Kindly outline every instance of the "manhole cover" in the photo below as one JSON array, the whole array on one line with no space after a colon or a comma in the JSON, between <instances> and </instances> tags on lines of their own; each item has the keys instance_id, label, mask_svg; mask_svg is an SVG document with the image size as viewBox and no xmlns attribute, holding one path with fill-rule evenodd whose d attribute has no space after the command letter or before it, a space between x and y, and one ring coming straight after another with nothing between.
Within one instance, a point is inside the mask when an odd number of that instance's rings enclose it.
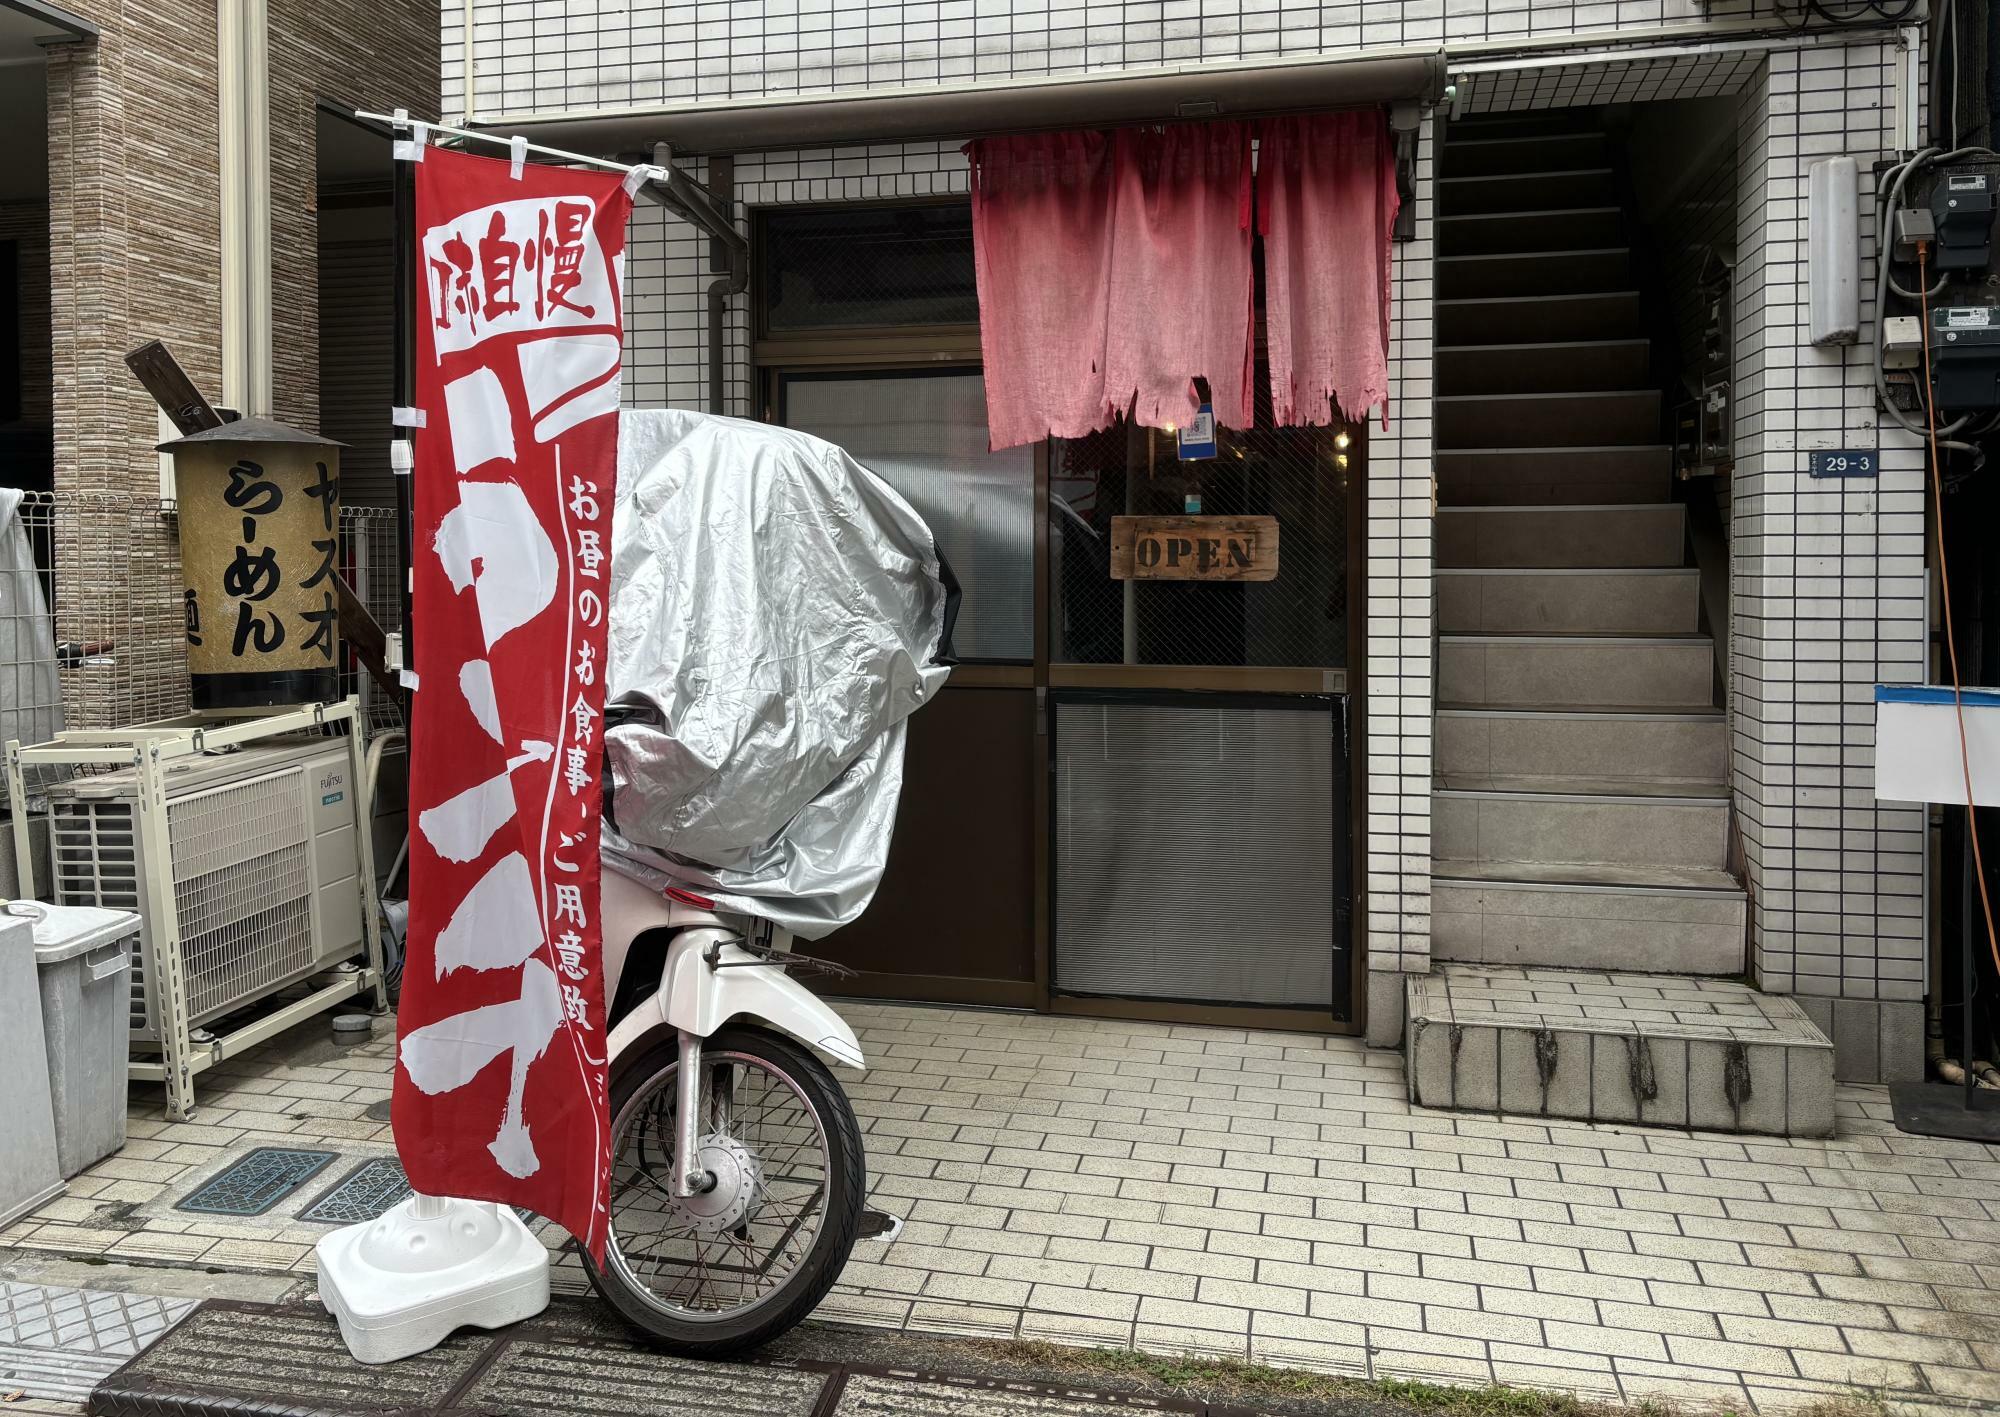
<instances>
[{"instance_id":1,"label":"manhole cover","mask_svg":"<svg viewBox=\"0 0 2000 1417\"><path fill-rule=\"evenodd\" d=\"M393 1157L379 1157L362 1162L300 1214L300 1219L310 1222L333 1224L352 1224L375 1219L412 1192L399 1161Z\"/></svg>"},{"instance_id":2,"label":"manhole cover","mask_svg":"<svg viewBox=\"0 0 2000 1417\"><path fill-rule=\"evenodd\" d=\"M386 1123L392 1121L392 1107L391 1100L387 1098L368 1104L364 1111L364 1116L366 1120L382 1123Z\"/></svg>"},{"instance_id":3,"label":"manhole cover","mask_svg":"<svg viewBox=\"0 0 2000 1417\"><path fill-rule=\"evenodd\" d=\"M335 1160L336 1152L262 1147L247 1152L174 1206L178 1211L237 1216L254 1216L264 1214Z\"/></svg>"}]
</instances>

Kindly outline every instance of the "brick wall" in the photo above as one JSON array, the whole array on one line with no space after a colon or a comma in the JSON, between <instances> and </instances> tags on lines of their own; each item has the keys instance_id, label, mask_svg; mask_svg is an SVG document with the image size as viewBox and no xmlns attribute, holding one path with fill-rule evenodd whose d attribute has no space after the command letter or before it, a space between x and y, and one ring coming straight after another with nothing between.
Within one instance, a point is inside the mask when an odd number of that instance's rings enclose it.
<instances>
[{"instance_id":1,"label":"brick wall","mask_svg":"<svg viewBox=\"0 0 2000 1417\"><path fill-rule=\"evenodd\" d=\"M165 0L140 12L100 0L78 8L101 29L96 43L52 46L47 61L52 331L58 489L156 493L158 424L155 406L121 363L123 354L150 337L166 341L201 387L218 388L220 328L215 10L203 0Z\"/></svg>"},{"instance_id":2,"label":"brick wall","mask_svg":"<svg viewBox=\"0 0 2000 1417\"><path fill-rule=\"evenodd\" d=\"M114 500L58 529L57 560L72 571L56 579L57 632L67 639L93 638L107 597L124 612L108 634L117 644L114 667L65 677L70 726L113 727L185 702L185 658L174 609L179 601L177 556L156 510L135 528L136 511L124 498L156 499L160 426L156 407L123 365L123 354L151 337L165 340L202 388L219 387L220 333L215 10L202 0L165 0L142 11L98 0L78 7L101 29L96 43L51 46L47 57L50 285L55 488L65 494L110 494ZM98 549L132 542L134 535L150 549L111 570Z\"/></svg>"}]
</instances>

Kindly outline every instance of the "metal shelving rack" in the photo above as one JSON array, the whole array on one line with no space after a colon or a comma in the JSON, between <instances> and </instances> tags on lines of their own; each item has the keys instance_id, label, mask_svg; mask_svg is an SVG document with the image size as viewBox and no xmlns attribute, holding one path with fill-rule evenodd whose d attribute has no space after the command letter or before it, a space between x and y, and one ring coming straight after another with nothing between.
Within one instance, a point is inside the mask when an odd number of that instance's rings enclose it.
<instances>
[{"instance_id":1,"label":"metal shelving rack","mask_svg":"<svg viewBox=\"0 0 2000 1417\"><path fill-rule=\"evenodd\" d=\"M335 970L336 977L297 1000L228 1033L197 1038L190 1024L181 929L174 883L160 869L144 872L138 886L152 935L149 975L159 1008L160 1060L133 1059L128 1065L131 1079L164 1083L168 1118L182 1121L194 1115L194 1078L202 1071L317 1014L364 994L374 1014L388 1012L370 825L372 794L367 790L363 722L357 697L350 698L245 719L194 716L119 729L66 731L45 742L27 745L11 739L5 744L5 773L10 802L27 802L24 769L34 766L132 768L139 781L137 828L148 860L170 863L167 768L173 761L290 734L345 727L358 854L366 963ZM13 851L24 897L36 895L27 812L13 813Z\"/></svg>"}]
</instances>

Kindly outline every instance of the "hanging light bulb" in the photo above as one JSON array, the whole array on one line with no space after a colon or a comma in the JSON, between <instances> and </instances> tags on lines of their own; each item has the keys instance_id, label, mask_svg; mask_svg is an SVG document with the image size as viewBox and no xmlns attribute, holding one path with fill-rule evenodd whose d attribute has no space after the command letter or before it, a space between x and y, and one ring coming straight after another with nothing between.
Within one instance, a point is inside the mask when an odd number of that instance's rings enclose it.
<instances>
[{"instance_id":1,"label":"hanging light bulb","mask_svg":"<svg viewBox=\"0 0 2000 1417\"><path fill-rule=\"evenodd\" d=\"M1338 453L1335 458L1336 466L1342 469L1349 467L1349 456L1345 453Z\"/></svg>"},{"instance_id":2,"label":"hanging light bulb","mask_svg":"<svg viewBox=\"0 0 2000 1417\"><path fill-rule=\"evenodd\" d=\"M1351 438L1348 432L1344 429L1337 433L1334 441L1337 448L1343 450L1350 446Z\"/></svg>"}]
</instances>

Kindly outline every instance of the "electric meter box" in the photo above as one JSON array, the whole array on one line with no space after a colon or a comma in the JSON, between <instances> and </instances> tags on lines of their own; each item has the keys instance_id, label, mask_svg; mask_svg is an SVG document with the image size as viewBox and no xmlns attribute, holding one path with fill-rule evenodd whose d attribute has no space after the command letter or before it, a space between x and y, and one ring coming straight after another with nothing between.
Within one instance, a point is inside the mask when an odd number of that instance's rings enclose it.
<instances>
[{"instance_id":1,"label":"electric meter box","mask_svg":"<svg viewBox=\"0 0 2000 1417\"><path fill-rule=\"evenodd\" d=\"M1988 306L1938 308L1932 311L1931 352L1934 405L1952 413L2000 408L2000 311Z\"/></svg>"},{"instance_id":2,"label":"electric meter box","mask_svg":"<svg viewBox=\"0 0 2000 1417\"><path fill-rule=\"evenodd\" d=\"M1994 179L1984 172L1945 170L1930 194L1930 209L1936 232L1935 268L1940 271L1963 270L1985 270L1991 259L1995 211Z\"/></svg>"}]
</instances>

